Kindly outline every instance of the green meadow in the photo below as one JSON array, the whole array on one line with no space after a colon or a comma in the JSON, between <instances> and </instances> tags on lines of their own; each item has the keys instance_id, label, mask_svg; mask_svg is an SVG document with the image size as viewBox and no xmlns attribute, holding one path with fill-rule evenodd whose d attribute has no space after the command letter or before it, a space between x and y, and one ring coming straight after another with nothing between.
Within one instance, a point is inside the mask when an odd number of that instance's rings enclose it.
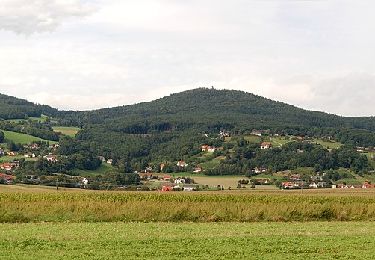
<instances>
[{"instance_id":1,"label":"green meadow","mask_svg":"<svg viewBox=\"0 0 375 260\"><path fill-rule=\"evenodd\" d=\"M371 222L321 222L299 223L176 223L116 223L61 223L55 224L47 223L11 224L0 225L0 259L7 259L174 259L372 259L375 254L374 238L375 234L375 225Z\"/></svg>"},{"instance_id":2,"label":"green meadow","mask_svg":"<svg viewBox=\"0 0 375 260\"><path fill-rule=\"evenodd\" d=\"M67 127L61 126L52 127L54 128L52 129L56 132L58 132L64 135L70 136L71 137L75 137L78 132L80 131L80 128L74 127Z\"/></svg>"}]
</instances>

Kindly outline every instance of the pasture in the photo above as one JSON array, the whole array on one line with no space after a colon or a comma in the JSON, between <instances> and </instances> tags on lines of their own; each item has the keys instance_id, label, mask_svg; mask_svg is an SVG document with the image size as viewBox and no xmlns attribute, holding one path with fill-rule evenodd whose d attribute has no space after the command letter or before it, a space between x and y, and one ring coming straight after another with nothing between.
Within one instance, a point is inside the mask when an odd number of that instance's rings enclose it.
<instances>
[{"instance_id":1,"label":"pasture","mask_svg":"<svg viewBox=\"0 0 375 260\"><path fill-rule=\"evenodd\" d=\"M67 136L71 137L75 137L76 135L81 129L76 127L69 127L59 126L55 126L57 127L53 127L53 130L58 133L60 133Z\"/></svg>"},{"instance_id":2,"label":"pasture","mask_svg":"<svg viewBox=\"0 0 375 260\"><path fill-rule=\"evenodd\" d=\"M373 259L375 252L374 242L375 232L375 225L371 222L320 222L298 223L153 223L117 223L39 223L17 224L6 224L0 225L0 259L7 259Z\"/></svg>"},{"instance_id":3,"label":"pasture","mask_svg":"<svg viewBox=\"0 0 375 260\"><path fill-rule=\"evenodd\" d=\"M8 140L12 141L15 143L24 144L28 144L33 142L44 141L43 139L29 135L15 132L9 131L3 131L4 133L5 139Z\"/></svg>"}]
</instances>

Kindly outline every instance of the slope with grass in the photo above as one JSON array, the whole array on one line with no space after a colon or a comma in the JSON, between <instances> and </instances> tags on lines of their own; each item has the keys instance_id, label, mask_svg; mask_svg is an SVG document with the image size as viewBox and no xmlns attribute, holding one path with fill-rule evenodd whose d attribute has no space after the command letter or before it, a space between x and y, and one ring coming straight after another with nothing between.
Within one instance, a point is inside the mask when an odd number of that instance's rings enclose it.
<instances>
[{"instance_id":1,"label":"slope with grass","mask_svg":"<svg viewBox=\"0 0 375 260\"><path fill-rule=\"evenodd\" d=\"M29 144L33 142L38 142L42 141L52 143L50 144L57 143L58 142L46 140L36 137L29 135L15 132L9 131L2 131L4 132L5 140L13 141L14 143L25 144Z\"/></svg>"},{"instance_id":2,"label":"slope with grass","mask_svg":"<svg viewBox=\"0 0 375 260\"><path fill-rule=\"evenodd\" d=\"M76 135L80 130L80 128L76 127L68 127L60 126L57 126L53 127L53 129L55 132L60 133L67 136L71 137L75 137Z\"/></svg>"}]
</instances>

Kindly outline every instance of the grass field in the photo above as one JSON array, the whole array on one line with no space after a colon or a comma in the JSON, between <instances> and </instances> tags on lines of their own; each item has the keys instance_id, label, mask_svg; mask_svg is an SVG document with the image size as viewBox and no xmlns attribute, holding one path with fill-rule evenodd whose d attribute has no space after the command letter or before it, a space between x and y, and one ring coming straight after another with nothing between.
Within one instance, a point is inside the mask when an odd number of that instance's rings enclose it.
<instances>
[{"instance_id":1,"label":"grass field","mask_svg":"<svg viewBox=\"0 0 375 260\"><path fill-rule=\"evenodd\" d=\"M25 158L25 157L21 155L16 155L18 156L4 156L0 157L0 163L6 162L10 162L16 160L25 159L27 161L35 161L39 159L37 158Z\"/></svg>"},{"instance_id":2,"label":"grass field","mask_svg":"<svg viewBox=\"0 0 375 260\"><path fill-rule=\"evenodd\" d=\"M44 142L48 142L51 144L58 143L54 141L45 140L38 137L36 137L29 135L15 132L9 131L3 131L6 140L10 140L14 142L14 143L25 144L29 144L33 142L44 141Z\"/></svg>"},{"instance_id":3,"label":"grass field","mask_svg":"<svg viewBox=\"0 0 375 260\"><path fill-rule=\"evenodd\" d=\"M373 259L375 252L374 242L375 232L375 225L370 222L311 222L309 223L165 223L75 223L4 224L0 226L0 259L6 259Z\"/></svg>"},{"instance_id":4,"label":"grass field","mask_svg":"<svg viewBox=\"0 0 375 260\"><path fill-rule=\"evenodd\" d=\"M10 140L16 143L24 144L28 144L33 142L44 141L43 139L29 135L25 134L18 133L10 131L3 131L5 136L6 141L7 140Z\"/></svg>"},{"instance_id":5,"label":"grass field","mask_svg":"<svg viewBox=\"0 0 375 260\"><path fill-rule=\"evenodd\" d=\"M84 170L79 170L77 169L73 170L73 175L78 175L84 177L89 177L99 175L104 175L108 172L114 169L115 168L111 165L106 163L103 163L98 169L94 171Z\"/></svg>"},{"instance_id":6,"label":"grass field","mask_svg":"<svg viewBox=\"0 0 375 260\"><path fill-rule=\"evenodd\" d=\"M70 127L56 126L58 127L53 127L53 129L55 132L59 132L63 134L64 135L70 136L71 137L75 137L76 135L80 130L80 128L74 127Z\"/></svg>"},{"instance_id":7,"label":"grass field","mask_svg":"<svg viewBox=\"0 0 375 260\"><path fill-rule=\"evenodd\" d=\"M140 192L102 192L77 189L56 189L51 187L20 185L0 186L0 255L0 259L174 259L373 259L375 252L375 190L354 190L258 191L246 192L234 191L216 192L176 193Z\"/></svg>"},{"instance_id":8,"label":"grass field","mask_svg":"<svg viewBox=\"0 0 375 260\"><path fill-rule=\"evenodd\" d=\"M249 136L244 136L244 139L250 143L260 143L262 142L262 138L258 136L252 135L247 135Z\"/></svg>"},{"instance_id":9,"label":"grass field","mask_svg":"<svg viewBox=\"0 0 375 260\"><path fill-rule=\"evenodd\" d=\"M314 139L313 142L321 145L325 148L332 149L337 149L341 147L342 145L341 143L333 141L332 142L324 141L320 139Z\"/></svg>"}]
</instances>

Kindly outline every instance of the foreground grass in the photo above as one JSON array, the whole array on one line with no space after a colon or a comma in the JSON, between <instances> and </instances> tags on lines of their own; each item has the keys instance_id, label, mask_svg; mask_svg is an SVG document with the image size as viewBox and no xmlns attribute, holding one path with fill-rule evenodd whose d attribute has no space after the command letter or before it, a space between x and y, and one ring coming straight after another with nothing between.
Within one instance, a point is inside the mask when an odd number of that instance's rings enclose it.
<instances>
[{"instance_id":1,"label":"foreground grass","mask_svg":"<svg viewBox=\"0 0 375 260\"><path fill-rule=\"evenodd\" d=\"M368 222L311 222L307 223L162 223L63 223L53 224L49 223L31 224L6 224L0 225L0 259L7 259L373 259L375 252L374 242L375 232L375 224Z\"/></svg>"},{"instance_id":2,"label":"foreground grass","mask_svg":"<svg viewBox=\"0 0 375 260\"><path fill-rule=\"evenodd\" d=\"M284 192L280 191L258 192L190 193L178 193L136 192L130 193L124 192L66 191L49 189L43 192L29 191L25 189L21 191L4 191L0 191L0 222L4 223L51 222L63 222L67 221L80 222L169 222L273 222L330 220L331 221L375 221L375 194L374 190L338 192L326 191L320 193L316 191L302 193L298 192Z\"/></svg>"}]
</instances>

